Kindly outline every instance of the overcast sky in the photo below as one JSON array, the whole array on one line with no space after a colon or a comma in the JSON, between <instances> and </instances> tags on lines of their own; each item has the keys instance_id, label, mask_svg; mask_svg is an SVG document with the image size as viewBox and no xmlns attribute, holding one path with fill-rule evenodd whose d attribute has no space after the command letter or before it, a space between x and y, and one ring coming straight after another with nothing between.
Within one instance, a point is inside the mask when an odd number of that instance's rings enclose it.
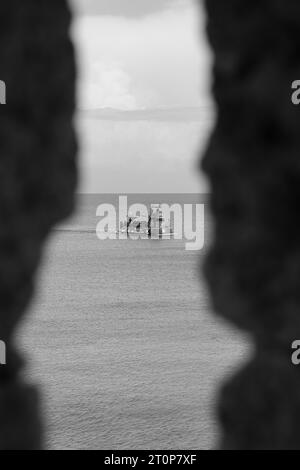
<instances>
[{"instance_id":1,"label":"overcast sky","mask_svg":"<svg viewBox=\"0 0 300 470\"><path fill-rule=\"evenodd\" d=\"M140 192L143 188L148 192L172 192L205 189L204 181L194 172L196 151L206 143L207 131L211 124L211 112L198 119L193 115L190 119L187 107L209 109L211 105L208 92L210 57L204 34L204 21L203 14L196 0L72 0L77 13L73 28L73 34L77 46L80 75L78 85L79 107L81 111L78 118L79 131L82 138L82 164L83 176L80 190L87 192ZM152 110L177 108L175 123L171 112L169 120L157 118L158 114ZM120 117L113 120L105 119L105 115L111 107ZM143 111L143 123L138 118L136 125L132 125L136 115L131 112ZM101 120L92 117L96 109L102 111ZM183 108L182 119L178 119L178 111ZM122 177L118 172L122 161ZM170 164L172 176L168 178Z\"/></svg>"},{"instance_id":2,"label":"overcast sky","mask_svg":"<svg viewBox=\"0 0 300 470\"><path fill-rule=\"evenodd\" d=\"M184 3L185 0L132 0L73 0L74 6L78 13L88 15L108 15L121 16L129 18L136 18L148 15L152 13L158 13L167 8L171 7L177 3Z\"/></svg>"}]
</instances>

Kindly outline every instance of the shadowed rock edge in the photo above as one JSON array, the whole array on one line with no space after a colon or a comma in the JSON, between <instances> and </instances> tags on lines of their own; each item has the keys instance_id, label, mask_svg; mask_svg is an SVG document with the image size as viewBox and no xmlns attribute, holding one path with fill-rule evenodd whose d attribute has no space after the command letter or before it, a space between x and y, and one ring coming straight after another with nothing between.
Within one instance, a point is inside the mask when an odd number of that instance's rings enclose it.
<instances>
[{"instance_id":1,"label":"shadowed rock edge","mask_svg":"<svg viewBox=\"0 0 300 470\"><path fill-rule=\"evenodd\" d=\"M38 449L42 447L42 427L39 413L38 394L34 387L24 384L19 373L23 363L15 350L13 342L14 331L29 304L33 293L34 275L39 264L44 243L53 225L71 213L74 203L74 193L76 185L76 140L73 125L73 118L75 107L75 65L73 48L69 35L71 16L65 0L27 0L23 2L11 0L0 4L0 77L6 84L6 105L0 106L0 324L0 338L7 344L7 365L0 367L0 450L23 449Z\"/></svg>"},{"instance_id":2,"label":"shadowed rock edge","mask_svg":"<svg viewBox=\"0 0 300 470\"><path fill-rule=\"evenodd\" d=\"M210 287L215 311L250 334L255 346L255 352L248 364L223 386L219 401L219 416L222 428L221 449L299 449L300 389L300 370L291 364L291 342L300 338L300 231L299 216L300 194L300 127L299 111L291 102L291 83L300 76L300 40L298 32L300 24L300 4L294 0L290 2L263 0L249 2L238 0L205 0L208 18L207 29L214 56L213 79L213 92L217 110L217 121L203 161L203 168L212 185L211 209L215 222L215 239L206 262L205 273Z\"/></svg>"}]
</instances>

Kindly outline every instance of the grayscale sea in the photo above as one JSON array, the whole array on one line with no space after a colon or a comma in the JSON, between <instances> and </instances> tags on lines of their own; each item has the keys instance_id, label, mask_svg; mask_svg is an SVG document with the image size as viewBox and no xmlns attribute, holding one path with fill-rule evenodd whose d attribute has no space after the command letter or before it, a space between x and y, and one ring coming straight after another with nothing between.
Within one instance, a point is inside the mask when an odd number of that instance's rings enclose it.
<instances>
[{"instance_id":1,"label":"grayscale sea","mask_svg":"<svg viewBox=\"0 0 300 470\"><path fill-rule=\"evenodd\" d=\"M249 346L244 336L212 313L209 295L201 273L201 265L212 236L212 227L208 216L205 223L206 248L199 252L184 250L184 240L114 240L100 241L96 236L96 209L103 199L101 195L78 196L77 215L57 228L49 239L41 268L37 275L36 295L26 322L20 326L17 336L20 348L25 351L28 362L25 379L40 385L47 446L52 449L167 449L210 449L217 445L217 431L214 407L217 396L217 385L247 358Z\"/></svg>"}]
</instances>

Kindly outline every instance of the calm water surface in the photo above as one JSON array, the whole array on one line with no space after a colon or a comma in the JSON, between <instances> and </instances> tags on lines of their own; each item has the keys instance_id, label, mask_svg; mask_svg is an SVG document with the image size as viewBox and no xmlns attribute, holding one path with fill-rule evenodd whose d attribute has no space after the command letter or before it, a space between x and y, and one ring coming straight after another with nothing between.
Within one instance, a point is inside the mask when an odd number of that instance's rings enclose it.
<instances>
[{"instance_id":1,"label":"calm water surface","mask_svg":"<svg viewBox=\"0 0 300 470\"><path fill-rule=\"evenodd\" d=\"M47 425L47 446L54 449L209 449L216 444L217 430L214 416L215 388L221 378L231 373L233 367L245 358L246 350L245 339L211 314L209 298L205 285L201 279L199 266L205 252L199 253L185 251L182 241L168 240L112 241L100 242L92 231L96 227L95 211L99 198L87 197L81 200L79 215L64 227L75 230L55 232L50 239L38 279L37 295L28 318L18 335L22 347L29 359L27 378L41 384L45 418Z\"/></svg>"}]
</instances>

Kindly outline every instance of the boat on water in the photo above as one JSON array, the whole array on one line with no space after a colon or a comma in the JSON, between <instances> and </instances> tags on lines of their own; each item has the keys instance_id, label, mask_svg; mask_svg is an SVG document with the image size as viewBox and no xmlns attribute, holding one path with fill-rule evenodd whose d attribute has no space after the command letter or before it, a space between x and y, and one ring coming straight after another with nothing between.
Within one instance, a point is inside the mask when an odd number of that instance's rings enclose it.
<instances>
[{"instance_id":1,"label":"boat on water","mask_svg":"<svg viewBox=\"0 0 300 470\"><path fill-rule=\"evenodd\" d=\"M174 233L173 229L171 228L170 223L165 220L163 212L159 204L156 205L152 204L148 217L144 216L134 216L128 215L127 220L121 223L120 229L120 233L125 233L135 235L142 235L151 238L157 239L167 237L171 237Z\"/></svg>"}]
</instances>

